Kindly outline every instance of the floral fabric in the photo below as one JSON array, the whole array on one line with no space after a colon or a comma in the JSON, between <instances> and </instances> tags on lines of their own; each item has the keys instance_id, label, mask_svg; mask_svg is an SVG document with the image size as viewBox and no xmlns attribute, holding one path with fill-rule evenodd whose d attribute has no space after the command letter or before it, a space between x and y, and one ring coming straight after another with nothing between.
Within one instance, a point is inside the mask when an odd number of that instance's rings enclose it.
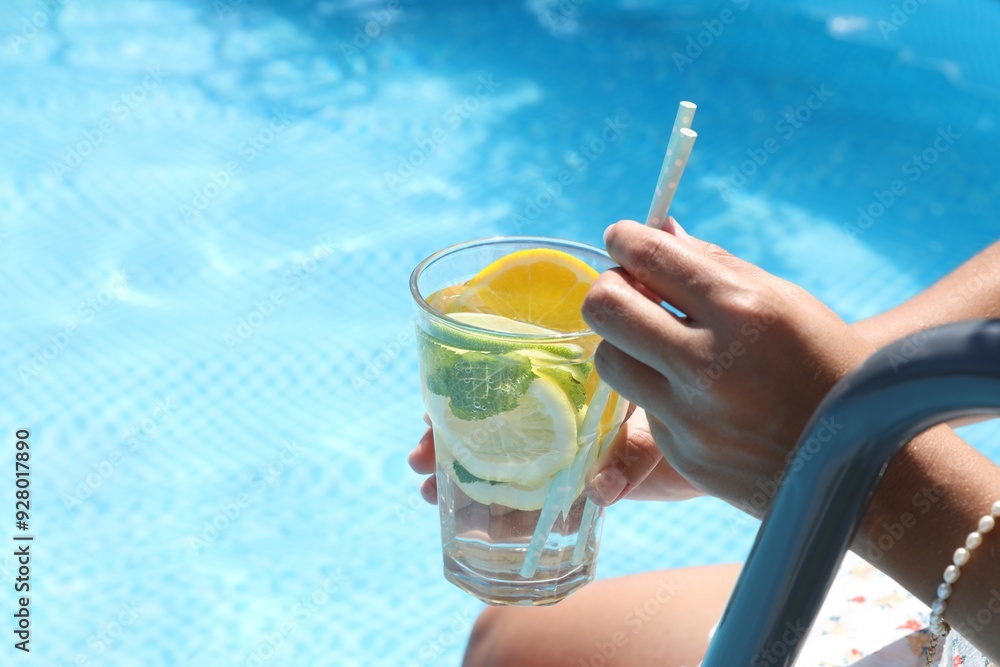
<instances>
[{"instance_id":1,"label":"floral fabric","mask_svg":"<svg viewBox=\"0 0 1000 667\"><path fill-rule=\"evenodd\" d=\"M941 667L987 667L996 665L969 644L967 640L956 632L952 631L949 635L943 649L940 663Z\"/></svg>"},{"instance_id":2,"label":"floral fabric","mask_svg":"<svg viewBox=\"0 0 1000 667\"><path fill-rule=\"evenodd\" d=\"M925 667L929 636L927 632L929 609L888 576L852 553L848 553L795 664L801 667ZM997 667L953 631L939 646L933 665L940 667ZM785 654L784 647L776 647L775 658Z\"/></svg>"},{"instance_id":3,"label":"floral fabric","mask_svg":"<svg viewBox=\"0 0 1000 667\"><path fill-rule=\"evenodd\" d=\"M843 562L833 585L796 663L798 667L841 667L851 665L858 667L924 667L928 637L924 630L928 624L929 609L893 580L865 561L849 552Z\"/></svg>"}]
</instances>

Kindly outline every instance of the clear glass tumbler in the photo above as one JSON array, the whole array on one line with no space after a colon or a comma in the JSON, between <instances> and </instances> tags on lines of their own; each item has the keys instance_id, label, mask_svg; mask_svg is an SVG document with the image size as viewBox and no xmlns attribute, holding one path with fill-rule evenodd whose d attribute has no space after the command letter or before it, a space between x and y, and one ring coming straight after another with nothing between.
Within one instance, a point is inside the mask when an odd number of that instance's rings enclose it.
<instances>
[{"instance_id":1,"label":"clear glass tumbler","mask_svg":"<svg viewBox=\"0 0 1000 667\"><path fill-rule=\"evenodd\" d=\"M502 237L461 243L433 254L413 269L410 286L415 305L423 398L433 426L445 578L488 604L544 605L558 602L593 579L604 511L589 501L583 491L585 473L617 431L627 405L598 378L591 361L600 338L591 331L556 332L514 320L466 313L456 303L464 285L487 265L519 250L543 248L566 252L601 273L615 264L603 250L575 242L539 237Z\"/></svg>"}]
</instances>

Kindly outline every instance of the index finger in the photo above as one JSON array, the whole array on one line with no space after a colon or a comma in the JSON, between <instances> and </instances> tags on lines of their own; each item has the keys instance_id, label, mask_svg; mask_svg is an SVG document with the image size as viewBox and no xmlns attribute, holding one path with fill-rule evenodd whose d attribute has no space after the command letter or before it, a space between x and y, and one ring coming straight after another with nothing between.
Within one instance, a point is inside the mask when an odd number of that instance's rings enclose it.
<instances>
[{"instance_id":1,"label":"index finger","mask_svg":"<svg viewBox=\"0 0 1000 667\"><path fill-rule=\"evenodd\" d=\"M605 233L605 244L609 255L619 263L626 272L668 303L677 308L693 319L701 319L705 309L704 304L726 283L720 266L698 250L696 246L673 235L632 221L621 221L610 226Z\"/></svg>"}]
</instances>

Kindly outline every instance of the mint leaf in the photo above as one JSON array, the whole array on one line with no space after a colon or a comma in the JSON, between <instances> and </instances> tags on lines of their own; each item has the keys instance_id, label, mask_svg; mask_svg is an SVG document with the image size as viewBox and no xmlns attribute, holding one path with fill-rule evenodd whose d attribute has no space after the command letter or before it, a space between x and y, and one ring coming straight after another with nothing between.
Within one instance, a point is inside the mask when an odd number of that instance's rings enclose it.
<instances>
[{"instance_id":1,"label":"mint leaf","mask_svg":"<svg viewBox=\"0 0 1000 667\"><path fill-rule=\"evenodd\" d=\"M539 367L536 371L554 380L564 392L570 400L576 410L580 410L586 400L586 393L584 385L568 370L553 366L548 367Z\"/></svg>"},{"instance_id":2,"label":"mint leaf","mask_svg":"<svg viewBox=\"0 0 1000 667\"><path fill-rule=\"evenodd\" d=\"M529 359L516 353L498 354L476 352L468 352L458 356L448 376L448 391L452 413L460 419L471 421L480 420L512 410L517 406L518 399L525 393L534 377Z\"/></svg>"},{"instance_id":3,"label":"mint leaf","mask_svg":"<svg viewBox=\"0 0 1000 667\"><path fill-rule=\"evenodd\" d=\"M448 396L451 382L450 375L460 355L452 350L434 342L420 331L418 342L424 376L426 380L427 388L432 393L443 396Z\"/></svg>"},{"instance_id":4,"label":"mint leaf","mask_svg":"<svg viewBox=\"0 0 1000 667\"><path fill-rule=\"evenodd\" d=\"M485 480L474 475L464 467L456 460L453 463L454 470L459 482L465 484L477 482L488 482L492 485L502 484L502 482L490 480Z\"/></svg>"},{"instance_id":5,"label":"mint leaf","mask_svg":"<svg viewBox=\"0 0 1000 667\"><path fill-rule=\"evenodd\" d=\"M593 362L588 361L569 364L568 369L575 379L582 384L585 384L593 370Z\"/></svg>"}]
</instances>

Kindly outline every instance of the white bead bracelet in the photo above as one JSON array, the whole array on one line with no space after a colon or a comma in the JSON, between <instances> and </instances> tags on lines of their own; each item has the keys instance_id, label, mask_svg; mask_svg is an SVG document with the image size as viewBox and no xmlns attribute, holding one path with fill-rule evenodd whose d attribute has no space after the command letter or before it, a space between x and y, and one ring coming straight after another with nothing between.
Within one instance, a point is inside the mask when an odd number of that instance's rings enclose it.
<instances>
[{"instance_id":1,"label":"white bead bracelet","mask_svg":"<svg viewBox=\"0 0 1000 667\"><path fill-rule=\"evenodd\" d=\"M972 552L983 543L983 535L990 532L996 526L996 518L1000 516L1000 499L992 504L991 513L980 518L978 524L977 531L971 533L967 536L964 547L960 547L954 552L952 564L945 569L943 575L944 582L938 586L937 597L931 606L930 623L931 642L926 663L930 664L939 639L948 633L950 629L947 623L943 620L943 615L952 592L952 585L961 577L961 568L968 563Z\"/></svg>"}]
</instances>

